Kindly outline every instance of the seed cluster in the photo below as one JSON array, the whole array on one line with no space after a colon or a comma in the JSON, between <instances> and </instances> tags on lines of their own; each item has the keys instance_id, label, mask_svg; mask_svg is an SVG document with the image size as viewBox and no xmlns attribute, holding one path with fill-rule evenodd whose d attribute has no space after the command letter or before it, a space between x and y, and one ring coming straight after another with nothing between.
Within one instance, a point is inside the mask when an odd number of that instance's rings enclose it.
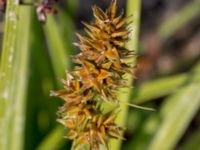
<instances>
[{"instance_id":1,"label":"seed cluster","mask_svg":"<svg viewBox=\"0 0 200 150\"><path fill-rule=\"evenodd\" d=\"M125 48L124 44L128 41L131 30L128 27L130 23L127 18L123 18L123 12L119 15L117 15L117 9L116 0L112 0L112 1L109 7L105 12L96 6L93 6L93 14L96 20L91 24L84 22L86 35L84 36L77 34L79 42L74 44L79 47L81 51L78 55L74 56L73 60L76 66L73 72L66 72L66 80L62 80L65 88L58 91L52 92L51 96L57 96L63 99L66 103L58 110L59 119L57 120L69 129L67 137L75 141L75 148L80 149L89 144L91 150L99 150L101 145L102 145L108 148L108 142L109 138L122 138L120 134L124 129L124 128L116 124L115 120L118 113L117 109L114 109L110 112L105 114L102 110L102 102L109 102L114 104L119 108L119 101L116 92L122 87L126 87L127 85L126 81L123 76L125 73L129 73L133 74L134 66L125 62L126 60L134 56L133 52Z\"/></svg>"}]
</instances>

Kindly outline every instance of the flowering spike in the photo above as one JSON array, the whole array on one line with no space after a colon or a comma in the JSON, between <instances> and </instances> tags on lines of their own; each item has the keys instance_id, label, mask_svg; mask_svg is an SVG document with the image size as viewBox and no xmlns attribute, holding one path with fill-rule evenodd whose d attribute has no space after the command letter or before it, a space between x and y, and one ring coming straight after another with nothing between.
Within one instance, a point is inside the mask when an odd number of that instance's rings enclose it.
<instances>
[{"instance_id":1,"label":"flowering spike","mask_svg":"<svg viewBox=\"0 0 200 150\"><path fill-rule=\"evenodd\" d=\"M58 110L58 121L68 128L70 129L67 138L75 140L75 149L82 149L85 145L89 145L91 150L99 150L102 145L108 150L108 142L109 138L125 139L119 134L126 129L116 124L115 120L119 111L118 109L121 102L117 99L117 92L119 88L128 86L123 76L126 72L133 75L134 71L134 67L132 64L126 63L126 60L135 56L133 52L124 47L125 43L129 40L130 31L128 28L129 18L123 18L123 12L119 15L117 15L117 0L112 0L112 1L109 7L105 12L95 5L92 8L95 19L93 23L82 22L85 26L86 35L77 34L79 42L73 45L80 47L81 52L73 57L73 62L77 65L72 73L66 72L67 79L61 81L64 85L64 89L51 93L52 96L57 96L65 100L65 104ZM115 104L116 107L110 112L106 114L103 113L102 104L104 102L109 102Z\"/></svg>"}]
</instances>

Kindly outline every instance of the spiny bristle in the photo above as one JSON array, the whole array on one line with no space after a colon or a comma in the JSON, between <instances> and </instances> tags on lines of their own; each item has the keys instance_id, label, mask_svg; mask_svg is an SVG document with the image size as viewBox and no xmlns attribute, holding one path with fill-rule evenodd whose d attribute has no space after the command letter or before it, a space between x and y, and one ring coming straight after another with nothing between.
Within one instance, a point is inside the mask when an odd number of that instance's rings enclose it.
<instances>
[{"instance_id":1,"label":"spiny bristle","mask_svg":"<svg viewBox=\"0 0 200 150\"><path fill-rule=\"evenodd\" d=\"M114 110L106 114L103 113L101 105L104 101L113 103L118 109L120 102L117 98L117 92L120 88L129 86L123 76L125 73L134 74L134 66L126 62L126 60L135 56L133 52L124 47L125 43L129 40L130 31L128 28L129 18L123 18L123 12L117 16L117 0L112 0L112 1L109 7L105 12L97 6L92 6L93 14L95 19L93 23L82 22L85 26L86 35L77 34L79 41L73 45L80 47L81 52L73 57L73 62L77 65L71 73L67 72L67 79L61 81L64 85L64 89L52 93L51 95L61 97L66 103L60 108L58 113L59 117L58 121L68 128L70 129L67 138L75 140L76 149L82 148L85 144L89 144L91 149L99 150L101 145L104 145L108 150L108 142L109 138L115 138L124 139L120 134L125 129L114 122L118 113L114 107Z\"/></svg>"}]
</instances>

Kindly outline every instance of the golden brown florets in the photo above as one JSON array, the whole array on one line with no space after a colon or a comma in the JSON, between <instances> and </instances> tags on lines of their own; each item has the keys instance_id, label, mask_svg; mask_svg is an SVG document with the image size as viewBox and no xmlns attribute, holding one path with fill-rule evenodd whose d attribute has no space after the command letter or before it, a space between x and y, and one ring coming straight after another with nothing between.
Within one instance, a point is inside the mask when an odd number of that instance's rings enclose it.
<instances>
[{"instance_id":1,"label":"golden brown florets","mask_svg":"<svg viewBox=\"0 0 200 150\"><path fill-rule=\"evenodd\" d=\"M113 0L109 8L105 12L95 5L92 9L96 21L90 24L85 22L82 23L86 26L85 32L88 33L84 36L77 34L79 42L74 44L79 47L81 51L78 55L74 56L73 60L77 65L72 73L67 73L67 79L62 81L64 85L64 89L52 93L53 96L57 96L65 100L65 104L58 110L59 117L58 121L65 125L70 130L67 137L71 139L75 140L75 146L77 149L81 148L85 145L89 145L91 149L98 150L101 144L108 148L108 138L121 138L120 133L124 129L115 123L115 119L118 113L113 110L110 113L104 114L100 108L103 101L108 101L117 104L119 103L116 92L122 87L127 86L126 81L123 76L125 73L129 73L133 74L134 67L126 62L126 59L134 56L133 52L125 48L125 42L129 39L130 31L128 28L129 23L127 18L123 18L123 12L117 17L117 9L116 0Z\"/></svg>"}]
</instances>

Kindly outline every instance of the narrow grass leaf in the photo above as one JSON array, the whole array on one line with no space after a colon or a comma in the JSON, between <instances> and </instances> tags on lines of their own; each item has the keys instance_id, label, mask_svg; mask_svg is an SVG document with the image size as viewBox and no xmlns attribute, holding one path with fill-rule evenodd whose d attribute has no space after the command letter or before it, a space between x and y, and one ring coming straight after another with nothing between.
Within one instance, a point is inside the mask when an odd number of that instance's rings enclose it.
<instances>
[{"instance_id":1,"label":"narrow grass leaf","mask_svg":"<svg viewBox=\"0 0 200 150\"><path fill-rule=\"evenodd\" d=\"M1 80L0 91L1 94L0 99L0 121L1 119L0 126L1 130L0 137L0 144L1 150L19 150L23 149L24 139L25 106L26 104L26 92L28 72L29 54L29 35L31 16L31 12L23 7L19 7L19 4L12 0L8 0L7 3L6 19L5 30L4 34L3 47L1 59L1 68L0 75ZM25 23L23 19L27 19Z\"/></svg>"},{"instance_id":2,"label":"narrow grass leaf","mask_svg":"<svg viewBox=\"0 0 200 150\"><path fill-rule=\"evenodd\" d=\"M165 96L171 93L175 92L182 86L187 83L188 75L186 74L178 74L180 75L176 75L159 79L153 80L149 82L142 84L142 85L135 88L133 88L133 91L131 95L131 100L132 98L133 103L138 104L144 103L151 100Z\"/></svg>"},{"instance_id":3,"label":"narrow grass leaf","mask_svg":"<svg viewBox=\"0 0 200 150\"><path fill-rule=\"evenodd\" d=\"M189 4L188 4L179 11L175 13L176 14L172 17L171 17L162 23L160 27L158 29L158 35L164 40L168 38L174 34L174 33L185 25L196 16L199 15L200 11L199 7L200 3L200 0L192 0L194 1L189 1Z\"/></svg>"}]
</instances>

